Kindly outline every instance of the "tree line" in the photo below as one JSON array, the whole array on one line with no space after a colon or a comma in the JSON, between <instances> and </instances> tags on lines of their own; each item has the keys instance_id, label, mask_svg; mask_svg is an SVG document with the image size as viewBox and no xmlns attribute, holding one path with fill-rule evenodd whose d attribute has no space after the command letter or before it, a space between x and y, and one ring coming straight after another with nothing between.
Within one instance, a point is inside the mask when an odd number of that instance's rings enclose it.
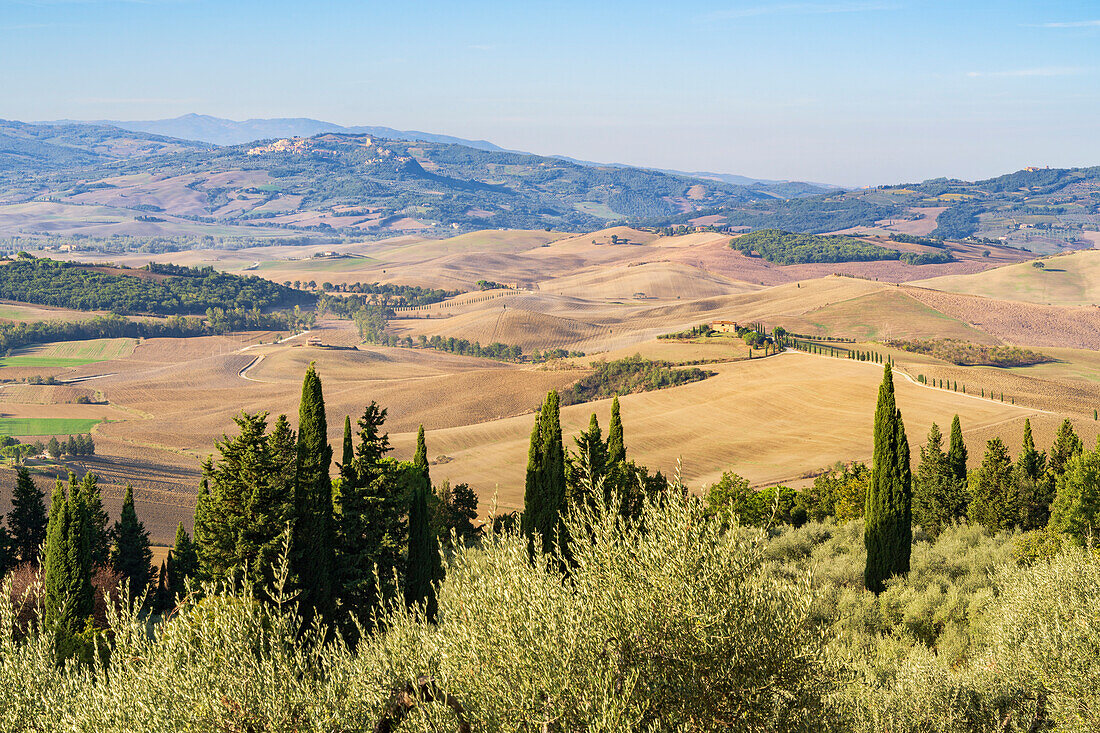
<instances>
[{"instance_id":1,"label":"tree line","mask_svg":"<svg viewBox=\"0 0 1100 733\"><path fill-rule=\"evenodd\" d=\"M311 323L312 313L290 312L263 313L257 310L229 309L209 308L205 318L173 315L163 319L131 319L115 314L94 317L80 321L63 321L45 320L34 322L0 323L0 352L7 354L20 347L42 343L110 338L191 337L222 334L246 330L291 330Z\"/></svg>"},{"instance_id":2,"label":"tree line","mask_svg":"<svg viewBox=\"0 0 1100 733\"><path fill-rule=\"evenodd\" d=\"M180 315L204 314L209 308L238 309L245 311L312 305L316 299L312 294L298 291L256 276L245 277L220 272L211 267L191 268L174 265L150 264L143 271L163 277L151 277L138 270L132 274L117 274L87 263L58 261L20 253L15 259L0 269L0 297L21 302L80 310L103 310L121 314Z\"/></svg>"}]
</instances>

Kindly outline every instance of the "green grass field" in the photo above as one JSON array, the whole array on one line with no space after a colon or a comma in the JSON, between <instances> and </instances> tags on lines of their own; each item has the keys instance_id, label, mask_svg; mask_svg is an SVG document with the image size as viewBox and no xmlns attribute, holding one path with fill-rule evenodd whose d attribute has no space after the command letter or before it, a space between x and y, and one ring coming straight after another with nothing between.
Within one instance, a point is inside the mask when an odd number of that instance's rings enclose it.
<instances>
[{"instance_id":1,"label":"green grass field","mask_svg":"<svg viewBox=\"0 0 1100 733\"><path fill-rule=\"evenodd\" d=\"M0 435L9 436L63 436L80 434L89 432L93 426L103 421L99 419L71 418L0 418Z\"/></svg>"},{"instance_id":2,"label":"green grass field","mask_svg":"<svg viewBox=\"0 0 1100 733\"><path fill-rule=\"evenodd\" d=\"M101 339L61 342L38 345L21 349L8 357L0 358L0 367L26 367L59 368L73 367L96 362L122 358L132 353L136 342L128 337L117 339Z\"/></svg>"}]
</instances>

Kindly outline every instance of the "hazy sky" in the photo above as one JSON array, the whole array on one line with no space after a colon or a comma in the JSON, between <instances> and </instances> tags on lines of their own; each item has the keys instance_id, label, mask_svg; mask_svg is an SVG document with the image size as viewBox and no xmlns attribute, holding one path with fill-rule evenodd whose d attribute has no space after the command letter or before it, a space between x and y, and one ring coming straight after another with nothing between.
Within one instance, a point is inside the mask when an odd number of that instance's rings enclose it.
<instances>
[{"instance_id":1,"label":"hazy sky","mask_svg":"<svg viewBox=\"0 0 1100 733\"><path fill-rule=\"evenodd\" d=\"M424 2L192 0L0 0L0 117L16 119L150 119L196 112L231 118L303 116L347 124L384 125L487 139L505 147L640 165L853 184L909 181L944 175L974 179L1033 165L1070 166L1100 164L1100 1L902 0L603 2L597 0Z\"/></svg>"}]
</instances>

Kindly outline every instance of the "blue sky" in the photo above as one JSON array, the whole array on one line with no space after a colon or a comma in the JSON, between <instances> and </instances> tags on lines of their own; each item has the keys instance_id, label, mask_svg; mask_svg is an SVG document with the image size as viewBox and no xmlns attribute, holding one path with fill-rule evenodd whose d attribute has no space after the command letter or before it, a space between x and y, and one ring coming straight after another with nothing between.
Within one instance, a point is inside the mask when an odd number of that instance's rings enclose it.
<instances>
[{"instance_id":1,"label":"blue sky","mask_svg":"<svg viewBox=\"0 0 1100 733\"><path fill-rule=\"evenodd\" d=\"M195 112L231 118L304 116L346 124L386 125L490 140L505 147L640 165L863 185L949 176L977 179L1031 165L1100 165L1100 1L1071 2L867 0L618 2L530 1L406 2L177 0L0 0L0 117L15 119L149 119Z\"/></svg>"}]
</instances>

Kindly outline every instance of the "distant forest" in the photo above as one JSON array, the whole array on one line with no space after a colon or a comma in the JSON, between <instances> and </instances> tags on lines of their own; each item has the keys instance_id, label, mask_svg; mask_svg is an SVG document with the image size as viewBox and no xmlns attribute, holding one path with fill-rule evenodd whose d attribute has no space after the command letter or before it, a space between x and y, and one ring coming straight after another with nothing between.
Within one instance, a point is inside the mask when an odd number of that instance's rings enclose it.
<instances>
[{"instance_id":1,"label":"distant forest","mask_svg":"<svg viewBox=\"0 0 1100 733\"><path fill-rule=\"evenodd\" d=\"M211 308L257 310L312 305L316 296L254 276L244 277L220 272L208 267L199 269L170 265L149 265L130 274L116 274L121 268L102 268L78 262L65 262L23 255L0 267L0 297L21 302L80 310L101 310L124 314L178 315L204 314Z\"/></svg>"},{"instance_id":2,"label":"distant forest","mask_svg":"<svg viewBox=\"0 0 1100 733\"><path fill-rule=\"evenodd\" d=\"M774 229L765 229L746 234L733 240L730 246L748 256L755 254L768 261L779 264L830 263L899 260L912 265L952 262L954 257L947 251L931 253L903 253L896 250L877 246L848 236L803 234Z\"/></svg>"}]
</instances>

